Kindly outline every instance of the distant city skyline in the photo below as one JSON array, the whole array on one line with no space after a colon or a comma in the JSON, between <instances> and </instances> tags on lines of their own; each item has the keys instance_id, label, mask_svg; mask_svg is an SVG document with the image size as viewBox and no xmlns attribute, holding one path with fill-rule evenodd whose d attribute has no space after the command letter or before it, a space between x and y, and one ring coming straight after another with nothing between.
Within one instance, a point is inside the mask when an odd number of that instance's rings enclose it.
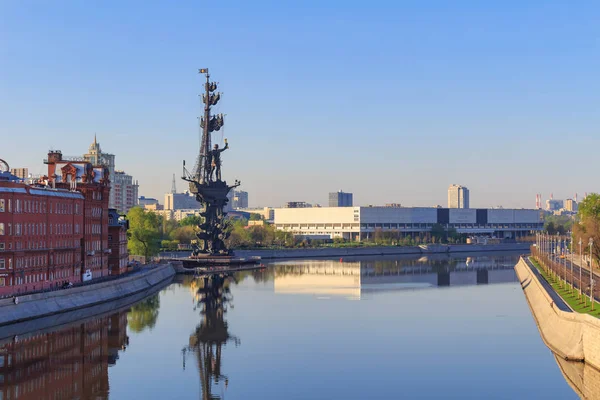
<instances>
[{"instance_id":1,"label":"distant city skyline","mask_svg":"<svg viewBox=\"0 0 600 400\"><path fill-rule=\"evenodd\" d=\"M193 166L198 150L201 79L196 69L208 67L224 94L217 111L227 114L225 129L212 137L220 145L228 137L231 149L223 154L225 180L241 179L240 189L250 193L250 206L280 206L291 200L328 205L327 193L341 187L354 194L354 205L397 203L407 206L447 205L447 186L458 181L472 192L471 207L535 208L535 194L565 199L600 190L596 176L600 118L597 109L600 82L596 79L600 56L596 50L598 4L538 6L516 2L474 4L465 0L433 6L418 2L326 3L308 1L296 6L259 1L200 4L186 1L179 7L158 3L138 4L107 1L99 5L71 2L60 3L0 2L0 14L4 16L0 31L0 129L4 134L0 155L13 168L27 168L34 176L46 170L42 160L52 147L68 155L80 155L96 134L103 147L118 155L119 167L139 181L139 195L161 199L171 186L173 172L179 178L183 159ZM220 15L199 26L197 15ZM213 40L199 41L204 32L210 32Z\"/></svg>"}]
</instances>

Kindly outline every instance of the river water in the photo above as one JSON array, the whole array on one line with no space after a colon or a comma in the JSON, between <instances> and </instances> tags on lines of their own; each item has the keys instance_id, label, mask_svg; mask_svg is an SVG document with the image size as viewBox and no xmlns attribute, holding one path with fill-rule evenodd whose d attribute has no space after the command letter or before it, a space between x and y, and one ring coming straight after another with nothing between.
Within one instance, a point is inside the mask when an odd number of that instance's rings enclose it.
<instances>
[{"instance_id":1,"label":"river water","mask_svg":"<svg viewBox=\"0 0 600 400\"><path fill-rule=\"evenodd\" d=\"M363 258L336 260L300 260L268 263L263 270L240 273L232 277L203 279L183 276L159 293L127 309L57 328L49 328L0 342L0 399L110 398L115 399L415 399L562 399L579 398L564 378L551 351L543 344L513 269L519 256L505 253L493 255Z\"/></svg>"}]
</instances>

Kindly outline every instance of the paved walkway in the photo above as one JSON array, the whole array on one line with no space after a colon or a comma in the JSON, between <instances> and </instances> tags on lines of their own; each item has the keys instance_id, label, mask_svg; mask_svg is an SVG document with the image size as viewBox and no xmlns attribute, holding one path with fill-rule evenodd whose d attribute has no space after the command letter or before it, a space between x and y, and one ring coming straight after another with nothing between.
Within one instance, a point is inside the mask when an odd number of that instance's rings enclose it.
<instances>
[{"instance_id":1,"label":"paved walkway","mask_svg":"<svg viewBox=\"0 0 600 400\"><path fill-rule=\"evenodd\" d=\"M544 278L540 273L538 269L532 264L528 257L524 259L530 269L537 277L539 281L542 285L546 291L553 300L556 307L562 311L568 312L572 312L571 308L570 308L558 293L552 287Z\"/></svg>"}]
</instances>

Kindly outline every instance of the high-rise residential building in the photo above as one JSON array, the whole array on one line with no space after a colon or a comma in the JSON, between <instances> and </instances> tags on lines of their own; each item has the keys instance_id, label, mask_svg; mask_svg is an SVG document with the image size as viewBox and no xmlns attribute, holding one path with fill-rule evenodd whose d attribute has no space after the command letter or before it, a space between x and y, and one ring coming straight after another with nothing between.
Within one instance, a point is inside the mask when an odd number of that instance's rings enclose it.
<instances>
[{"instance_id":1,"label":"high-rise residential building","mask_svg":"<svg viewBox=\"0 0 600 400\"><path fill-rule=\"evenodd\" d=\"M329 192L329 207L353 207L353 194L344 192L340 190L341 191L335 192Z\"/></svg>"},{"instance_id":2,"label":"high-rise residential building","mask_svg":"<svg viewBox=\"0 0 600 400\"><path fill-rule=\"evenodd\" d=\"M115 209L122 213L127 213L129 209L137 205L138 193L138 189L139 187L138 182L133 180L132 176L127 174L123 171L115 171L111 185L111 196L113 200Z\"/></svg>"},{"instance_id":3,"label":"high-rise residential building","mask_svg":"<svg viewBox=\"0 0 600 400\"><path fill-rule=\"evenodd\" d=\"M452 184L448 190L448 208L470 208L469 201L469 192L468 188L460 185Z\"/></svg>"},{"instance_id":4,"label":"high-rise residential building","mask_svg":"<svg viewBox=\"0 0 600 400\"><path fill-rule=\"evenodd\" d=\"M27 179L29 175L28 168L14 168L10 170L10 173L17 177L21 179Z\"/></svg>"},{"instance_id":5,"label":"high-rise residential building","mask_svg":"<svg viewBox=\"0 0 600 400\"><path fill-rule=\"evenodd\" d=\"M191 195L187 193L166 193L165 196L164 206L164 210L193 210L200 209L200 203L196 200L195 196Z\"/></svg>"},{"instance_id":6,"label":"high-rise residential building","mask_svg":"<svg viewBox=\"0 0 600 400\"><path fill-rule=\"evenodd\" d=\"M578 204L576 200L570 199L566 199L564 203L564 208L566 211L573 212L577 212L578 210Z\"/></svg>"},{"instance_id":7,"label":"high-rise residential building","mask_svg":"<svg viewBox=\"0 0 600 400\"><path fill-rule=\"evenodd\" d=\"M116 209L120 212L126 213L131 208L137 205L138 197L138 182L134 180L131 176L122 171L115 170L115 155L103 152L95 134L94 141L88 148L88 153L83 155L83 159L95 166L99 165L106 166L109 172L109 177L111 184L111 188L109 196L109 207Z\"/></svg>"},{"instance_id":8,"label":"high-rise residential building","mask_svg":"<svg viewBox=\"0 0 600 400\"><path fill-rule=\"evenodd\" d=\"M232 209L248 208L248 192L244 191L237 191L237 190L233 192L232 203Z\"/></svg>"}]
</instances>

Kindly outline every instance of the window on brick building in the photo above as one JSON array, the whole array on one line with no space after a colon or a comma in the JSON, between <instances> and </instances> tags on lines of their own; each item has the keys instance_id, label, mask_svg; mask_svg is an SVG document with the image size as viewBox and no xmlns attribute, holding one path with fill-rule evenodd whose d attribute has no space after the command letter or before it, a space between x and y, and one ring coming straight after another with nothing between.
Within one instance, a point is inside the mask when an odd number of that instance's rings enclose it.
<instances>
[{"instance_id":1,"label":"window on brick building","mask_svg":"<svg viewBox=\"0 0 600 400\"><path fill-rule=\"evenodd\" d=\"M4 199L0 199L0 212L5 212L5 201Z\"/></svg>"},{"instance_id":2,"label":"window on brick building","mask_svg":"<svg viewBox=\"0 0 600 400\"><path fill-rule=\"evenodd\" d=\"M6 266L5 259L1 258L0 259L0 269L4 270Z\"/></svg>"},{"instance_id":3,"label":"window on brick building","mask_svg":"<svg viewBox=\"0 0 600 400\"><path fill-rule=\"evenodd\" d=\"M6 278L4 277L0 277L0 287L4 287L6 283Z\"/></svg>"},{"instance_id":4,"label":"window on brick building","mask_svg":"<svg viewBox=\"0 0 600 400\"><path fill-rule=\"evenodd\" d=\"M0 223L0 235L5 235L5 227L4 223Z\"/></svg>"}]
</instances>

